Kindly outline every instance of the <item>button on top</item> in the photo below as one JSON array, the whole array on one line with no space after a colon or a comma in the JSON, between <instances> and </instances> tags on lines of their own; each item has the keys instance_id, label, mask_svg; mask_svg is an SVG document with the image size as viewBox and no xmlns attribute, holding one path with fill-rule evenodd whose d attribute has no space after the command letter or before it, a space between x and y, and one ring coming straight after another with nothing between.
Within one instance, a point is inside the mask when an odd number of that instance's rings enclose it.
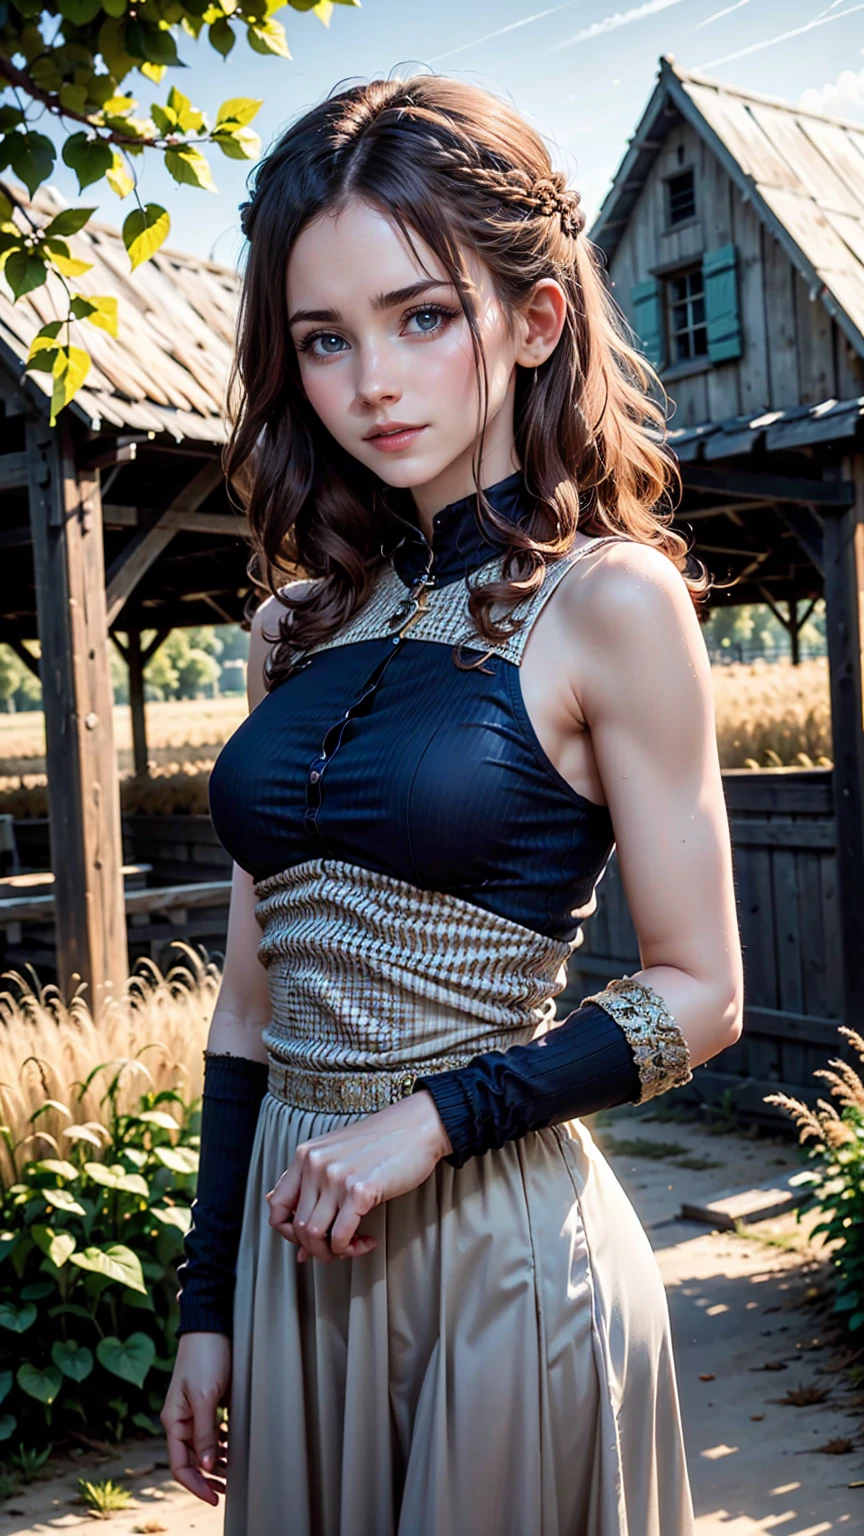
<instances>
[{"instance_id":1,"label":"button on top","mask_svg":"<svg viewBox=\"0 0 864 1536\"><path fill-rule=\"evenodd\" d=\"M309 775L309 781L314 784L318 782L320 778L320 771L314 768Z\"/></svg>"}]
</instances>

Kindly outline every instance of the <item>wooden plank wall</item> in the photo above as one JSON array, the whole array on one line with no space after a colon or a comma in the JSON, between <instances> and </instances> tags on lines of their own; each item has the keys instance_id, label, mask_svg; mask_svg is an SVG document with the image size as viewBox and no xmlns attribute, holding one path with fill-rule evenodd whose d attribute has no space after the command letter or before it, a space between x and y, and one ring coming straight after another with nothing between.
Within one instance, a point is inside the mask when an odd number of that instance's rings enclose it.
<instances>
[{"instance_id":1,"label":"wooden plank wall","mask_svg":"<svg viewBox=\"0 0 864 1536\"><path fill-rule=\"evenodd\" d=\"M771 1120L776 1112L761 1104L761 1095L779 1087L809 1099L817 1097L812 1071L841 1050L841 959L834 828L830 770L803 770L794 772L728 772L723 775L733 843L736 891L745 962L746 1018L741 1040L695 1074L695 1088L678 1090L680 1095L716 1101L728 1087L751 1114ZM614 977L632 973L639 965L638 948L614 858L598 890L598 911L586 925L584 941L570 963L567 988L559 1003L559 1015Z\"/></svg>"},{"instance_id":2,"label":"wooden plank wall","mask_svg":"<svg viewBox=\"0 0 864 1536\"><path fill-rule=\"evenodd\" d=\"M699 260L704 252L734 242L739 252L739 291L745 352L740 360L707 367L684 378L671 371L666 385L674 407L674 425L678 427L833 398L850 399L864 393L864 359L858 356L830 317L823 303L815 297L774 238L694 129L683 122L672 128L648 175L644 189L609 267L615 298L629 319L631 286L673 263ZM664 179L685 165L695 166L698 218L676 230L665 230Z\"/></svg>"}]
</instances>

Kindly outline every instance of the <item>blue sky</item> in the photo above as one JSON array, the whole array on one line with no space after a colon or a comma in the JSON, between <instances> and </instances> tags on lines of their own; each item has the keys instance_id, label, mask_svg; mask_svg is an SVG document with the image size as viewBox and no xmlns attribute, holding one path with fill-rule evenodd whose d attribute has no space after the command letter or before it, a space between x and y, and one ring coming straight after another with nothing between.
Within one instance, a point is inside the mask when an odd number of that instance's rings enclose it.
<instances>
[{"instance_id":1,"label":"blue sky","mask_svg":"<svg viewBox=\"0 0 864 1536\"><path fill-rule=\"evenodd\" d=\"M297 116L324 96L337 82L429 68L483 85L511 100L547 139L555 161L581 190L589 217L596 211L651 90L660 54L672 54L680 64L726 82L864 120L864 0L697 0L570 0L549 6L524 0L442 0L424 5L407 0L365 0L361 9L336 5L328 29L315 16L284 9L278 13L287 30L292 60L261 57L240 41L225 61L206 43L183 38L179 49L188 69L169 71L160 88L131 76L124 88L133 90L142 107L164 99L170 79L213 118L220 100L242 94L265 99L255 124L265 145ZM176 186L158 163L144 167L141 190L145 201L166 202L172 213L171 245L226 263L236 263L242 249L237 213L249 165L210 154L219 195ZM61 166L53 181L66 198L92 203L94 187L79 200L73 176ZM99 211L108 222L119 223L132 205L107 193Z\"/></svg>"}]
</instances>

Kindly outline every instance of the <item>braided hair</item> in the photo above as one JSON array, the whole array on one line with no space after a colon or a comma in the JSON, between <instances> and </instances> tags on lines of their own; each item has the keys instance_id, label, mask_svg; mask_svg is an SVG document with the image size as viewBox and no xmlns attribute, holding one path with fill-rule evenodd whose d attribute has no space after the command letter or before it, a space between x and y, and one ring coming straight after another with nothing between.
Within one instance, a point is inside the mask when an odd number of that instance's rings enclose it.
<instances>
[{"instance_id":1,"label":"braided hair","mask_svg":"<svg viewBox=\"0 0 864 1536\"><path fill-rule=\"evenodd\" d=\"M476 86L431 74L378 80L338 90L295 122L255 168L240 218L248 244L229 393L231 432L223 460L227 476L243 498L253 541L250 575L279 598L281 615L265 681L272 688L289 672L301 649L334 633L368 599L382 562L403 532L391 489L335 442L306 400L287 324L285 269L288 255L300 232L315 218L360 197L386 213L412 246L416 235L435 253L457 291L471 335L483 420L474 448L478 522L505 556L501 580L471 587L468 607L479 637L493 642L519 626L511 610L537 588L549 563L569 552L575 532L622 532L659 548L679 567L697 599L706 579L692 570L685 541L670 527L677 472L665 442L665 413L652 394L657 380L637 351L604 283L598 255L585 236L579 194L553 166L542 138L511 106ZM543 277L557 279L567 299L565 325L553 354L535 370L516 368L515 445L535 510L526 523L509 524L479 490L488 390L482 337L465 260L467 250L486 262L505 312L513 314ZM298 597L282 591L287 573L318 578Z\"/></svg>"}]
</instances>

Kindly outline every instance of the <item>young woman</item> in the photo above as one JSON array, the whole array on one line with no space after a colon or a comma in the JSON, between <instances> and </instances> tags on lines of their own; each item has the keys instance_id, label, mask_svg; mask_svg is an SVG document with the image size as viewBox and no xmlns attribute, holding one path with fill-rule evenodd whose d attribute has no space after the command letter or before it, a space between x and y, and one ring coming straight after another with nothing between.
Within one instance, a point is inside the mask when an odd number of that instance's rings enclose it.
<instances>
[{"instance_id":1,"label":"young woman","mask_svg":"<svg viewBox=\"0 0 864 1536\"><path fill-rule=\"evenodd\" d=\"M228 1536L686 1536L692 1517L665 1295L647 1236L580 1116L665 1091L739 1036L742 972L707 660L694 604L704 586L666 512L674 476L648 374L605 292L577 203L535 132L508 105L469 85L425 75L352 86L298 120L260 165L243 223L249 240L235 361L236 407L225 472L243 491L261 574L272 594L252 620L248 718L225 746L210 781L213 822L235 862L224 978L208 1041L198 1198L183 1272L179 1353L163 1416L176 1479L213 1505L226 1482L217 1408L230 1399ZM614 842L639 941L642 969L615 981L553 1028L554 1002Z\"/></svg>"}]
</instances>

